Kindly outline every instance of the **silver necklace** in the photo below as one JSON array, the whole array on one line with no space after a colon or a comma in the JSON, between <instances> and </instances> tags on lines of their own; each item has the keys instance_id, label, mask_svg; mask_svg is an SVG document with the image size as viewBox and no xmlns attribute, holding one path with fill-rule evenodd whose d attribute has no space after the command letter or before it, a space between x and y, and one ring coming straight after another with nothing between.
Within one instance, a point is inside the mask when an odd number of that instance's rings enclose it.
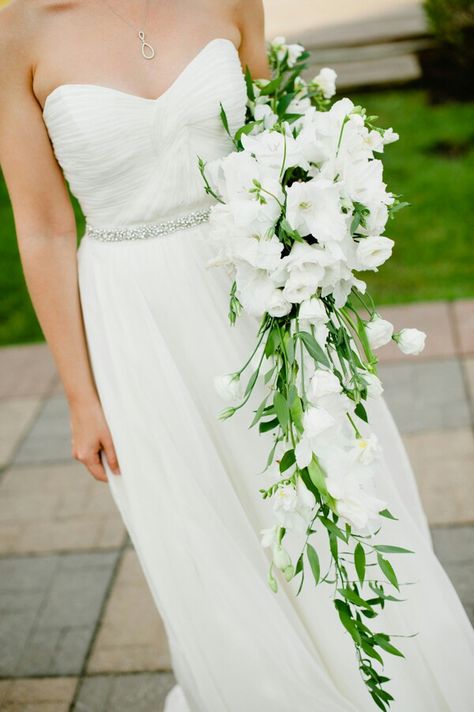
<instances>
[{"instance_id":1,"label":"silver necklace","mask_svg":"<svg viewBox=\"0 0 474 712\"><path fill-rule=\"evenodd\" d=\"M141 29L138 29L127 20L124 16L119 13L105 0L105 4L106 4L113 13L137 33L141 46L141 53L144 59L150 60L155 57L155 49L146 41L145 30L148 16L149 0L146 0L144 17Z\"/></svg>"}]
</instances>

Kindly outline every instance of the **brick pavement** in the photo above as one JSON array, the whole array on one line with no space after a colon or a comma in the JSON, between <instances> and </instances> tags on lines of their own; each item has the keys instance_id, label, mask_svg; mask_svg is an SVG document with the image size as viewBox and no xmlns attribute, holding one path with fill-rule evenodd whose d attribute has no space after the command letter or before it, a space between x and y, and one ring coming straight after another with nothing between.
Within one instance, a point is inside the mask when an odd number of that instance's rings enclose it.
<instances>
[{"instance_id":1,"label":"brick pavement","mask_svg":"<svg viewBox=\"0 0 474 712\"><path fill-rule=\"evenodd\" d=\"M57 712L70 709L85 712L158 712L173 681L164 629L107 488L96 483L69 455L69 424L66 404L46 345L7 347L0 350L0 689L0 710L12 711ZM474 441L472 425L474 386L474 317L474 299L451 303L433 303L381 309L398 327L415 325L429 332L427 350L418 358L407 358L391 347L380 350L381 368L387 398L411 456L438 554L470 614L474 619L474 524L473 487Z\"/></svg>"}]
</instances>

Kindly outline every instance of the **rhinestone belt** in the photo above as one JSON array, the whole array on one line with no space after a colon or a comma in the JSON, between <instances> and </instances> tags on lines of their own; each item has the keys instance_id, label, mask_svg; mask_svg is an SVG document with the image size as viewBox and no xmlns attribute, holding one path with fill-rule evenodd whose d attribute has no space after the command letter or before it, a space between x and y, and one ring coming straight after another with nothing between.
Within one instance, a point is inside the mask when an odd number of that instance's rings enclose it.
<instances>
[{"instance_id":1,"label":"rhinestone belt","mask_svg":"<svg viewBox=\"0 0 474 712\"><path fill-rule=\"evenodd\" d=\"M133 227L100 228L88 227L85 234L97 240L106 241L138 240L164 236L177 231L194 227L205 222L209 219L210 212L210 208L193 211L187 214L161 223L149 224Z\"/></svg>"}]
</instances>

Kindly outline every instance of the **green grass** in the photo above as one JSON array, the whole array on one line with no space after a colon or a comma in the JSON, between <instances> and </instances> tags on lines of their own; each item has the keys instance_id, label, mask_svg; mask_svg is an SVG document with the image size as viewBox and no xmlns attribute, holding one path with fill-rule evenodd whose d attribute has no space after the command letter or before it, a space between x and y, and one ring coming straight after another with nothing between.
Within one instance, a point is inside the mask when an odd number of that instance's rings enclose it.
<instances>
[{"instance_id":1,"label":"green grass","mask_svg":"<svg viewBox=\"0 0 474 712\"><path fill-rule=\"evenodd\" d=\"M378 303L397 303L423 300L452 299L474 295L473 253L474 229L471 206L474 189L473 141L474 135L474 105L465 103L429 106L422 91L396 91L371 93L353 98L367 107L369 114L378 114L380 126L393 126L401 135L401 141L386 148L386 179L391 190L402 195L412 205L398 213L395 220L388 225L387 234L396 241L393 258L376 274L367 274L369 286ZM5 187L0 177L0 340L0 344L38 341L42 337L28 297L21 270L14 233L13 221Z\"/></svg>"},{"instance_id":2,"label":"green grass","mask_svg":"<svg viewBox=\"0 0 474 712\"><path fill-rule=\"evenodd\" d=\"M474 105L456 103L433 106L427 105L424 92L419 91L394 91L356 96L356 101L367 107L368 113L379 115L378 124L385 127L392 125L400 135L400 141L387 147L384 160L386 181L393 192L402 194L402 198L411 204L399 212L387 227L386 234L395 240L394 256L375 274L370 274L367 280L371 292L379 303L398 303L424 300L453 299L474 295L474 260L473 256L474 224L472 207L474 190Z\"/></svg>"}]
</instances>

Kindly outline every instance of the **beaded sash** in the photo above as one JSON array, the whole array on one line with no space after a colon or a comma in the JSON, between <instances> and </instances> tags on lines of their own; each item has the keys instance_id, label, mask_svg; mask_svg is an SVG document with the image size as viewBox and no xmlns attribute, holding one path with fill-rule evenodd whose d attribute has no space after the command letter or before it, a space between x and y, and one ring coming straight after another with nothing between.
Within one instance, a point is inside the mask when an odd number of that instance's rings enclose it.
<instances>
[{"instance_id":1,"label":"beaded sash","mask_svg":"<svg viewBox=\"0 0 474 712\"><path fill-rule=\"evenodd\" d=\"M139 240L157 237L161 237L177 231L194 227L205 222L209 219L210 212L210 208L197 210L182 216L159 223L149 224L134 227L96 228L87 225L86 235L98 240L107 242L127 240Z\"/></svg>"}]
</instances>

